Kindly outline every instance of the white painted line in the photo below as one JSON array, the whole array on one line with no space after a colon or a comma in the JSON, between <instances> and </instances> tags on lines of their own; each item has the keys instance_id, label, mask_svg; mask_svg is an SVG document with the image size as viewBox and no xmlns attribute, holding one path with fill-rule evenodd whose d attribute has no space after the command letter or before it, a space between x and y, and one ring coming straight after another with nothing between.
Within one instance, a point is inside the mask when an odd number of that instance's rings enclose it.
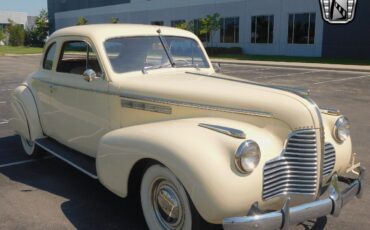
<instances>
[{"instance_id":1,"label":"white painted line","mask_svg":"<svg viewBox=\"0 0 370 230\"><path fill-rule=\"evenodd\" d=\"M0 104L6 104L8 102L4 101L0 101Z\"/></svg>"},{"instance_id":2,"label":"white painted line","mask_svg":"<svg viewBox=\"0 0 370 230\"><path fill-rule=\"evenodd\" d=\"M15 89L13 89L1 89L1 91L11 91Z\"/></svg>"},{"instance_id":3,"label":"white painted line","mask_svg":"<svg viewBox=\"0 0 370 230\"><path fill-rule=\"evenodd\" d=\"M324 81L313 83L314 85L328 83L333 82L346 81L354 79L359 79L363 78L370 77L370 75L364 75L366 76L361 76L353 77L345 78L330 80Z\"/></svg>"},{"instance_id":4,"label":"white painted line","mask_svg":"<svg viewBox=\"0 0 370 230\"><path fill-rule=\"evenodd\" d=\"M47 156L49 157L45 157L40 159L34 159L26 160L15 162L3 164L0 165L0 168L2 168L18 165L34 162L38 161L43 160L54 158L54 156Z\"/></svg>"},{"instance_id":5,"label":"white painted line","mask_svg":"<svg viewBox=\"0 0 370 230\"><path fill-rule=\"evenodd\" d=\"M256 78L257 79L273 78L279 77L292 76L299 75L303 75L313 73L322 72L322 70L311 70L311 71L296 73L284 74L276 75L268 76L264 76Z\"/></svg>"},{"instance_id":6,"label":"white painted line","mask_svg":"<svg viewBox=\"0 0 370 230\"><path fill-rule=\"evenodd\" d=\"M17 165L29 163L34 162L39 160L36 159L29 159L31 160L26 160L15 162L4 164L0 165L0 168L3 168Z\"/></svg>"},{"instance_id":7,"label":"white painted line","mask_svg":"<svg viewBox=\"0 0 370 230\"><path fill-rule=\"evenodd\" d=\"M0 121L0 125L7 124L9 123L9 121L5 119L1 119Z\"/></svg>"}]
</instances>

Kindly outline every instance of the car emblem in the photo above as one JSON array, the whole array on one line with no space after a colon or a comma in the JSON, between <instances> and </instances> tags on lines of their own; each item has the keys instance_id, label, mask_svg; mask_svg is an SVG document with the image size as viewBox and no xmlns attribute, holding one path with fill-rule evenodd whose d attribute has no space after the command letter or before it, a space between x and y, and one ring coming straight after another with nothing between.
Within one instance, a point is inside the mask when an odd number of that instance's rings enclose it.
<instances>
[{"instance_id":1,"label":"car emblem","mask_svg":"<svg viewBox=\"0 0 370 230\"><path fill-rule=\"evenodd\" d=\"M345 24L351 22L354 18L357 2L357 0L320 0L320 2L322 13L323 19L329 23L334 24Z\"/></svg>"}]
</instances>

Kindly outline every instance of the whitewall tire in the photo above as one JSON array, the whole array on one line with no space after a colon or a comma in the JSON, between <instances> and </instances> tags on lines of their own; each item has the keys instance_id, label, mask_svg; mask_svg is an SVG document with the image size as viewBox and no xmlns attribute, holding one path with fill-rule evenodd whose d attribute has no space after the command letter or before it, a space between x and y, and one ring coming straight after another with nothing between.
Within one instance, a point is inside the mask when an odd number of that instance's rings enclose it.
<instances>
[{"instance_id":1,"label":"whitewall tire","mask_svg":"<svg viewBox=\"0 0 370 230\"><path fill-rule=\"evenodd\" d=\"M189 199L183 186L173 173L166 167L157 164L149 167L144 174L141 184L140 195L143 212L145 219L150 230L158 230L163 229L170 230L181 229L188 230L192 229L192 208Z\"/></svg>"},{"instance_id":2,"label":"whitewall tire","mask_svg":"<svg viewBox=\"0 0 370 230\"><path fill-rule=\"evenodd\" d=\"M22 136L20 136L22 144L23 149L26 154L31 157L38 157L40 154L40 150L38 146L36 146L35 142L28 139Z\"/></svg>"}]
</instances>

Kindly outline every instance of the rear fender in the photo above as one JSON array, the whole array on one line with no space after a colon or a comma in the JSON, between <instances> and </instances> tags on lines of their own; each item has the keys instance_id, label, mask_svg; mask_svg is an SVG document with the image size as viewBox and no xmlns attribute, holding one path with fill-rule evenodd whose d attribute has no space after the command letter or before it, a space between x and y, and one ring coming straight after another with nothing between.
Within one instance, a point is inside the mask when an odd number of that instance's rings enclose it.
<instances>
[{"instance_id":1,"label":"rear fender","mask_svg":"<svg viewBox=\"0 0 370 230\"><path fill-rule=\"evenodd\" d=\"M11 107L11 117L9 121L10 126L20 135L24 136L30 140L34 140L40 138L44 136L40 122L38 111L35 101L35 99L32 93L29 88L25 85L21 85L14 90L12 94L10 103Z\"/></svg>"}]
</instances>

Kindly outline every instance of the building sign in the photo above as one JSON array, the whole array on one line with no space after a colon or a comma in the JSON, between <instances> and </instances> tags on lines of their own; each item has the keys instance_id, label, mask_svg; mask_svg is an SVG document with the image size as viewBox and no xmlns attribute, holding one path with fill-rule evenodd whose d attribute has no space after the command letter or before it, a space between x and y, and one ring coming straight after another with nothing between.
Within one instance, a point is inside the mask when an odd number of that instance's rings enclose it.
<instances>
[{"instance_id":1,"label":"building sign","mask_svg":"<svg viewBox=\"0 0 370 230\"><path fill-rule=\"evenodd\" d=\"M334 24L344 24L348 23L354 19L357 1L358 0L320 0L322 12L323 19L329 23Z\"/></svg>"}]
</instances>

